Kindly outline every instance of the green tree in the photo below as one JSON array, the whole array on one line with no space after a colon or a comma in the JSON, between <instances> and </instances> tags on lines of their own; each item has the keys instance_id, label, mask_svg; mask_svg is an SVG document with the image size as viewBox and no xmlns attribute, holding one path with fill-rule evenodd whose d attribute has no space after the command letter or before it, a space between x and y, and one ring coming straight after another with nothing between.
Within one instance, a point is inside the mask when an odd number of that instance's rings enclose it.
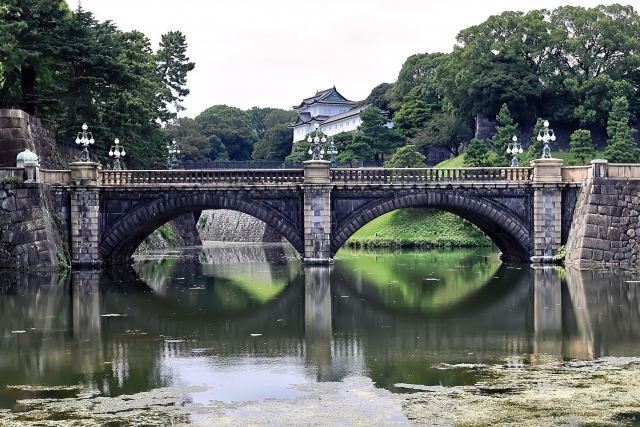
<instances>
[{"instance_id":1,"label":"green tree","mask_svg":"<svg viewBox=\"0 0 640 427\"><path fill-rule=\"evenodd\" d=\"M572 133L570 137L570 151L579 162L582 165L586 164L587 159L592 159L595 153L593 145L590 131L579 129Z\"/></svg>"},{"instance_id":2,"label":"green tree","mask_svg":"<svg viewBox=\"0 0 640 427\"><path fill-rule=\"evenodd\" d=\"M55 100L50 98L50 94L57 91L55 51L60 41L58 26L69 17L70 13L67 4L61 0L5 0L0 7L0 104L1 108L20 108L30 114L42 112L55 105Z\"/></svg>"},{"instance_id":3,"label":"green tree","mask_svg":"<svg viewBox=\"0 0 640 427\"><path fill-rule=\"evenodd\" d=\"M186 54L187 48L186 37L179 31L171 31L161 36L160 46L155 56L159 77L164 84L164 89L162 98L165 103L172 104L177 112L183 111L186 109L180 104L190 92L186 87L186 75L195 68L195 63L190 61Z\"/></svg>"},{"instance_id":4,"label":"green tree","mask_svg":"<svg viewBox=\"0 0 640 427\"><path fill-rule=\"evenodd\" d=\"M263 108L255 106L246 111L250 118L251 124L260 139L264 136L268 129L277 125L283 125L295 121L297 113L294 111L275 108Z\"/></svg>"},{"instance_id":5,"label":"green tree","mask_svg":"<svg viewBox=\"0 0 640 427\"><path fill-rule=\"evenodd\" d=\"M416 168L425 167L424 161L426 157L416 150L416 146L411 144L398 148L389 161L385 162L385 167L390 168Z\"/></svg>"},{"instance_id":6,"label":"green tree","mask_svg":"<svg viewBox=\"0 0 640 427\"><path fill-rule=\"evenodd\" d=\"M284 160L285 157L291 153L293 138L293 130L288 128L283 124L277 124L266 131L264 135L254 146L252 158L256 160Z\"/></svg>"},{"instance_id":7,"label":"green tree","mask_svg":"<svg viewBox=\"0 0 640 427\"><path fill-rule=\"evenodd\" d=\"M515 125L511 117L509 109L506 104L503 104L498 115L497 114L496 119L500 125L496 129L496 133L492 139L492 143L494 150L497 154L496 159L497 164L494 166L509 166L511 163L511 155L506 152L507 149L517 131L517 125Z\"/></svg>"},{"instance_id":8,"label":"green tree","mask_svg":"<svg viewBox=\"0 0 640 427\"><path fill-rule=\"evenodd\" d=\"M426 125L433 115L433 106L421 99L417 90L412 90L404 99L399 109L394 116L394 124L405 136L410 138L416 135L417 132Z\"/></svg>"},{"instance_id":9,"label":"green tree","mask_svg":"<svg viewBox=\"0 0 640 427\"><path fill-rule=\"evenodd\" d=\"M460 147L471 138L472 134L470 127L461 119L451 114L441 113L437 113L425 124L424 128L417 132L416 136L409 141L419 146L429 146L433 145L440 146L446 149L456 158L460 153Z\"/></svg>"},{"instance_id":10,"label":"green tree","mask_svg":"<svg viewBox=\"0 0 640 427\"><path fill-rule=\"evenodd\" d=\"M463 157L463 161L466 166L475 167L479 167L488 166L488 150L484 142L478 139L473 138L470 142L466 149Z\"/></svg>"},{"instance_id":11,"label":"green tree","mask_svg":"<svg viewBox=\"0 0 640 427\"><path fill-rule=\"evenodd\" d=\"M613 163L628 163L637 161L637 144L633 138L633 134L637 131L635 129L631 129L628 124L630 115L628 109L629 104L626 98L619 97L614 99L611 111L607 125L607 133L609 137L608 144L604 152L604 158Z\"/></svg>"},{"instance_id":12,"label":"green tree","mask_svg":"<svg viewBox=\"0 0 640 427\"><path fill-rule=\"evenodd\" d=\"M381 112L378 108L370 107L362 111L360 115L362 122L358 128L358 132L354 137L351 145L354 150L356 146L364 148L364 144L368 145L370 151L366 154L371 158L371 156L377 160L383 155L393 153L404 139L393 129L387 128L388 119ZM357 150L363 155L365 153L363 149Z\"/></svg>"},{"instance_id":13,"label":"green tree","mask_svg":"<svg viewBox=\"0 0 640 427\"><path fill-rule=\"evenodd\" d=\"M361 107L368 105L378 108L383 111L387 111L390 115L394 113L391 103L393 99L393 91L394 85L389 83L381 83L372 90L365 100L357 102L352 109Z\"/></svg>"},{"instance_id":14,"label":"green tree","mask_svg":"<svg viewBox=\"0 0 640 427\"><path fill-rule=\"evenodd\" d=\"M394 93L394 98L398 101L402 101L412 90L421 99L426 103L432 105L440 105L442 98L436 73L438 68L448 60L448 54L440 53L425 53L412 55L406 60L401 69L393 89Z\"/></svg>"},{"instance_id":15,"label":"green tree","mask_svg":"<svg viewBox=\"0 0 640 427\"><path fill-rule=\"evenodd\" d=\"M175 139L181 148L181 157L184 162L204 162L211 161L211 145L209 140L204 134L201 126L193 119L184 117L176 119L168 124L165 129L167 143Z\"/></svg>"},{"instance_id":16,"label":"green tree","mask_svg":"<svg viewBox=\"0 0 640 427\"><path fill-rule=\"evenodd\" d=\"M250 117L246 112L234 107L223 105L216 105L206 109L196 117L196 121L202 126L204 134L209 138L212 148L212 155L216 155L215 160L226 151L228 158L234 161L245 161L250 159L253 152L253 147L257 139L257 134L252 127Z\"/></svg>"}]
</instances>

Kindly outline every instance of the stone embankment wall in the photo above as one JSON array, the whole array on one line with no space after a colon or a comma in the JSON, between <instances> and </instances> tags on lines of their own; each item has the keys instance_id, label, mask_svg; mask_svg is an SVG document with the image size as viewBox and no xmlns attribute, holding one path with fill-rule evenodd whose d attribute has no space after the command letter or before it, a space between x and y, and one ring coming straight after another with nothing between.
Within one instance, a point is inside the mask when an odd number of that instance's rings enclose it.
<instances>
[{"instance_id":1,"label":"stone embankment wall","mask_svg":"<svg viewBox=\"0 0 640 427\"><path fill-rule=\"evenodd\" d=\"M56 207L49 186L33 183L14 184L0 184L0 268L4 269L8 268L21 270L32 269L58 269L58 253L68 261L70 259L68 245L64 239L63 224L63 218Z\"/></svg>"},{"instance_id":2,"label":"stone embankment wall","mask_svg":"<svg viewBox=\"0 0 640 427\"><path fill-rule=\"evenodd\" d=\"M40 160L40 167L44 169L50 169L54 170L67 169L70 162L79 161L81 149L56 143L57 132L54 126L20 110L12 110L0 109L0 167L15 167L17 154L27 148L37 154Z\"/></svg>"},{"instance_id":3,"label":"stone embankment wall","mask_svg":"<svg viewBox=\"0 0 640 427\"><path fill-rule=\"evenodd\" d=\"M552 151L569 151L570 147L569 143L571 134L578 129L576 126L567 125L562 123L550 123L550 128L552 128L557 138L551 145ZM475 119L474 137L481 140L486 139L491 139L496 132L496 126L499 125L495 118L489 117L483 114L478 114ZM535 125L535 122L520 124L517 131L518 141L522 143L523 148L526 149L530 146ZM594 146L598 151L606 148L608 137L604 129L592 131L592 138ZM640 132L635 132L634 137L639 144L640 142ZM632 125L632 127L640 130L640 124Z\"/></svg>"},{"instance_id":4,"label":"stone embankment wall","mask_svg":"<svg viewBox=\"0 0 640 427\"><path fill-rule=\"evenodd\" d=\"M175 240L167 240L157 229L146 238L138 248L136 252L182 247L198 246L202 244L196 225L193 213L189 213L167 223L175 236Z\"/></svg>"},{"instance_id":5,"label":"stone embankment wall","mask_svg":"<svg viewBox=\"0 0 640 427\"><path fill-rule=\"evenodd\" d=\"M273 243L282 242L283 238L278 232L255 217L237 211L229 210L206 210L201 213L197 226L202 241L254 242L268 242Z\"/></svg>"},{"instance_id":6,"label":"stone embankment wall","mask_svg":"<svg viewBox=\"0 0 640 427\"><path fill-rule=\"evenodd\" d=\"M566 262L570 264L586 265L604 263L608 266L630 266L638 263L640 243L640 225L639 221L640 205L640 181L622 179L596 178L584 186L579 194L571 230L568 237Z\"/></svg>"}]
</instances>

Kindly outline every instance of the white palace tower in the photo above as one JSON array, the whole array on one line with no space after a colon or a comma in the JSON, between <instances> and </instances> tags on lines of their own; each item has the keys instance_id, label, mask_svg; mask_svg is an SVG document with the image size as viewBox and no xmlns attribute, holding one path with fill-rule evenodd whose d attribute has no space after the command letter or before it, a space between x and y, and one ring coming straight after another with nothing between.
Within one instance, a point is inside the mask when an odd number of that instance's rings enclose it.
<instances>
[{"instance_id":1,"label":"white palace tower","mask_svg":"<svg viewBox=\"0 0 640 427\"><path fill-rule=\"evenodd\" d=\"M335 87L329 89L317 92L315 96L303 100L301 104L292 107L299 114L296 122L286 125L294 130L293 140L294 144L303 140L306 135L314 131L314 123L320 124L319 130L329 137L341 132L351 132L356 131L361 121L359 115L369 105L350 110L356 103L347 99L340 94Z\"/></svg>"}]
</instances>

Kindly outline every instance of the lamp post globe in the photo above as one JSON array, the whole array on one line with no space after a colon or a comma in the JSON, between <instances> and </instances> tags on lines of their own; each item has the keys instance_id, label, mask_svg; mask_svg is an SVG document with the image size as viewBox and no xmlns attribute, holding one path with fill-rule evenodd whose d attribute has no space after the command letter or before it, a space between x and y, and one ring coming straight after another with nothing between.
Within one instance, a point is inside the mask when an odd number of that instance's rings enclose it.
<instances>
[{"instance_id":1,"label":"lamp post globe","mask_svg":"<svg viewBox=\"0 0 640 427\"><path fill-rule=\"evenodd\" d=\"M90 157L88 149L88 146L94 144L95 142L91 132L88 132L88 127L86 123L83 123L82 127L82 131L78 133L75 141L77 145L82 145L83 149L80 156L80 160L85 162L90 161Z\"/></svg>"},{"instance_id":2,"label":"lamp post globe","mask_svg":"<svg viewBox=\"0 0 640 427\"><path fill-rule=\"evenodd\" d=\"M513 155L512 160L511 167L518 167L519 165L517 155L523 153L523 150L520 143L517 142L518 140L517 136L514 135L512 138L512 142L508 144L508 148L506 150L507 153Z\"/></svg>"},{"instance_id":3,"label":"lamp post globe","mask_svg":"<svg viewBox=\"0 0 640 427\"><path fill-rule=\"evenodd\" d=\"M550 148L549 145L549 141L555 141L556 137L553 129L549 129L549 121L545 120L543 123L543 128L539 132L537 138L536 136L537 141L544 141L544 145L543 149L542 158L551 158Z\"/></svg>"},{"instance_id":4,"label":"lamp post globe","mask_svg":"<svg viewBox=\"0 0 640 427\"><path fill-rule=\"evenodd\" d=\"M120 145L120 141L117 137L114 141L114 145L110 149L109 156L114 158L113 170L123 170L121 163L120 158L125 156L126 154L124 147Z\"/></svg>"}]
</instances>

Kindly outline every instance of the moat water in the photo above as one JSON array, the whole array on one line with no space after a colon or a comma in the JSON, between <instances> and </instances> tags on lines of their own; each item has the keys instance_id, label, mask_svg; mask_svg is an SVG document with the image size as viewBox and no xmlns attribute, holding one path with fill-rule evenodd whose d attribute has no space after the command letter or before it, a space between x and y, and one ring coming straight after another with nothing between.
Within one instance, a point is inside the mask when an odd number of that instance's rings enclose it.
<instances>
[{"instance_id":1,"label":"moat water","mask_svg":"<svg viewBox=\"0 0 640 427\"><path fill-rule=\"evenodd\" d=\"M66 276L5 273L0 277L0 408L15 410L20 399L74 397L83 390L107 397L133 395L158 389L199 387L186 393L190 403L263 401L267 399L289 399L308 394L318 384L365 381L392 393L409 393L429 387L471 385L480 380L466 365L519 364L538 354L561 360L591 360L609 357L640 357L640 278L632 271L604 269L582 270L501 263L495 249L369 251L341 249L332 267L302 267L289 245L220 244L188 249L144 254L132 267L108 271L73 271ZM400 412L389 419L403 420Z\"/></svg>"}]
</instances>

